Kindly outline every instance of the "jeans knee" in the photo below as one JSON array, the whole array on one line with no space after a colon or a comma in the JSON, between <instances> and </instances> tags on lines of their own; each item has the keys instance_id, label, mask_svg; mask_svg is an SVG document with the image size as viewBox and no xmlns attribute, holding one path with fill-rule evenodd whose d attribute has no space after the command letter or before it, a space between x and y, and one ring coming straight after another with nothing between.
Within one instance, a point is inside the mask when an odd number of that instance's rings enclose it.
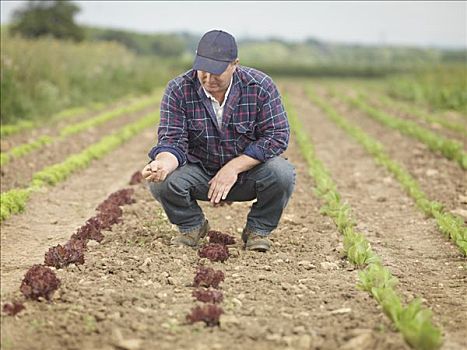
<instances>
[{"instance_id":1,"label":"jeans knee","mask_svg":"<svg viewBox=\"0 0 467 350\"><path fill-rule=\"evenodd\" d=\"M166 196L168 188L166 183L165 181L160 183L154 182L150 182L149 185L149 189L151 193L156 200L160 202L162 198Z\"/></svg>"},{"instance_id":2,"label":"jeans knee","mask_svg":"<svg viewBox=\"0 0 467 350\"><path fill-rule=\"evenodd\" d=\"M295 179L296 175L294 166L287 160L281 157L275 157L272 161L268 162L268 171L273 177L275 186L277 186L277 189L285 192L290 195L292 193L295 183Z\"/></svg>"}]
</instances>

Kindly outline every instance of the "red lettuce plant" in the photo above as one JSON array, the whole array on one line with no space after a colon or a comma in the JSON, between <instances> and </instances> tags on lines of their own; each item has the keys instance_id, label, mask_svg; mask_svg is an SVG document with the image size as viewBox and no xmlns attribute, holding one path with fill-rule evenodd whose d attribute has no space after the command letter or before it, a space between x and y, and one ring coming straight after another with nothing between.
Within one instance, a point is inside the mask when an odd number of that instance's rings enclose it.
<instances>
[{"instance_id":1,"label":"red lettuce plant","mask_svg":"<svg viewBox=\"0 0 467 350\"><path fill-rule=\"evenodd\" d=\"M136 171L131 177L131 179L129 183L131 185L135 185L141 183L143 181L143 177L141 171Z\"/></svg>"},{"instance_id":2,"label":"red lettuce plant","mask_svg":"<svg viewBox=\"0 0 467 350\"><path fill-rule=\"evenodd\" d=\"M48 266L52 266L58 269L66 266L73 263L77 265L81 265L84 264L84 253L86 249L86 241L84 240L70 239L64 246L58 245L54 247L51 247L45 255L45 259L44 264Z\"/></svg>"},{"instance_id":3,"label":"red lettuce plant","mask_svg":"<svg viewBox=\"0 0 467 350\"><path fill-rule=\"evenodd\" d=\"M20 286L20 290L26 298L37 300L42 297L50 301L53 294L60 286L60 280L57 278L55 273L49 268L45 266L36 264L31 267L27 272Z\"/></svg>"},{"instance_id":4,"label":"red lettuce plant","mask_svg":"<svg viewBox=\"0 0 467 350\"><path fill-rule=\"evenodd\" d=\"M208 232L209 243L214 243L226 245L232 245L236 243L235 238L227 234L221 233L223 232L217 231L212 230Z\"/></svg>"},{"instance_id":5,"label":"red lettuce plant","mask_svg":"<svg viewBox=\"0 0 467 350\"><path fill-rule=\"evenodd\" d=\"M112 225L116 224L116 223L120 222L120 218L123 214L123 213L122 209L118 206L109 206L105 211L101 211L100 213L95 216L99 220L101 229L110 229Z\"/></svg>"},{"instance_id":6,"label":"red lettuce plant","mask_svg":"<svg viewBox=\"0 0 467 350\"><path fill-rule=\"evenodd\" d=\"M203 258L203 257L207 258L212 261L219 261L223 262L228 259L229 255L228 249L225 245L216 243L209 243L201 248L198 253L199 256Z\"/></svg>"},{"instance_id":7,"label":"red lettuce plant","mask_svg":"<svg viewBox=\"0 0 467 350\"><path fill-rule=\"evenodd\" d=\"M194 286L197 287L201 286L204 287L209 287L218 288L220 282L224 281L224 273L221 271L213 269L209 267L199 267L194 278Z\"/></svg>"},{"instance_id":8,"label":"red lettuce plant","mask_svg":"<svg viewBox=\"0 0 467 350\"><path fill-rule=\"evenodd\" d=\"M186 316L187 321L190 323L200 322L199 321L205 322L206 326L212 327L220 325L220 316L223 312L222 308L221 308L216 305L212 304L208 304L203 306L197 306L192 309L191 313Z\"/></svg>"},{"instance_id":9,"label":"red lettuce plant","mask_svg":"<svg viewBox=\"0 0 467 350\"><path fill-rule=\"evenodd\" d=\"M108 207L109 205L114 206L121 206L127 204L131 204L135 202L135 201L132 197L135 191L131 188L128 189L124 189L117 191L113 193L96 208L98 211L102 211L103 206L104 207Z\"/></svg>"},{"instance_id":10,"label":"red lettuce plant","mask_svg":"<svg viewBox=\"0 0 467 350\"><path fill-rule=\"evenodd\" d=\"M223 301L223 294L221 291L215 290L209 290L197 289L199 290L194 290L192 294L196 299L197 300L206 303L219 303Z\"/></svg>"},{"instance_id":11,"label":"red lettuce plant","mask_svg":"<svg viewBox=\"0 0 467 350\"><path fill-rule=\"evenodd\" d=\"M101 232L102 226L100 221L97 217L93 217L86 221L85 225L81 226L76 233L71 236L71 239L74 239L86 241L91 239L101 243L104 237Z\"/></svg>"}]
</instances>

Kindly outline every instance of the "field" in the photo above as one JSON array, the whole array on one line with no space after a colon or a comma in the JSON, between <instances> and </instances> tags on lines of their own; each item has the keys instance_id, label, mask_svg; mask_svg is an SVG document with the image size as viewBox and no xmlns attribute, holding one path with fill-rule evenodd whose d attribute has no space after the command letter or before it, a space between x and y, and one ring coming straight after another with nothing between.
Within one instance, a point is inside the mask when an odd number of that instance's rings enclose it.
<instances>
[{"instance_id":1,"label":"field","mask_svg":"<svg viewBox=\"0 0 467 350\"><path fill-rule=\"evenodd\" d=\"M299 349L436 349L459 350L467 348L467 207L466 154L467 117L462 111L433 109L422 101L401 100L376 83L362 80L315 79L276 79L291 122L292 138L285 156L296 166L297 179L294 193L277 230L273 234L274 248L266 254L244 251L239 238L251 201L219 207L202 204L212 228L235 237L236 243L227 247L229 258L223 262L201 258L196 250L169 246L170 239L176 231L142 181L129 185L132 175L147 163L147 152L155 142L161 89L144 96L122 98L106 104L66 113L46 123L31 125L2 136L1 306L16 300L26 307L15 316L2 315L1 349ZM121 205L122 216L103 230L103 241L89 240L83 261L52 269L61 282L58 290L37 301L26 299L19 287L30 266L44 263L44 255L52 247L63 244L96 213L96 207L117 190L132 188L134 202ZM215 316L208 327L202 322L189 323L186 317L196 305L202 305L194 299L194 277L200 265L222 271L226 277L216 288L223 293L219 325Z\"/></svg>"}]
</instances>

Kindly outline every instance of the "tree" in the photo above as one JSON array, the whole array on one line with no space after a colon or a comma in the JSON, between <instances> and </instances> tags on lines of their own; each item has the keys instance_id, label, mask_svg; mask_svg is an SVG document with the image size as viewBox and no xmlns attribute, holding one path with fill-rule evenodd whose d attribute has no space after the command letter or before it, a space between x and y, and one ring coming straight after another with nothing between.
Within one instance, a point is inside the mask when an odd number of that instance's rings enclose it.
<instances>
[{"instance_id":1,"label":"tree","mask_svg":"<svg viewBox=\"0 0 467 350\"><path fill-rule=\"evenodd\" d=\"M26 7L15 11L13 15L13 23L11 27L12 33L16 33L29 38L34 38L46 35L50 35L60 39L71 39L77 41L81 41L84 37L84 30L74 22L74 16L81 10L78 6L68 0L58 0L52 1L32 0L27 3Z\"/></svg>"}]
</instances>

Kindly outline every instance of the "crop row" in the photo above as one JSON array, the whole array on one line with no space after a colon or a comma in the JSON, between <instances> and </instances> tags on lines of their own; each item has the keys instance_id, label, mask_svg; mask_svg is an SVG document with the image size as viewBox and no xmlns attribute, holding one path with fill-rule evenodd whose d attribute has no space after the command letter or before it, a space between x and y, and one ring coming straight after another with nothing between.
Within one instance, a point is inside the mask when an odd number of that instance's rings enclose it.
<instances>
[{"instance_id":1,"label":"crop row","mask_svg":"<svg viewBox=\"0 0 467 350\"><path fill-rule=\"evenodd\" d=\"M394 323L396 327L403 335L408 344L414 348L423 350L438 349L442 342L440 329L433 325L430 310L422 308L420 300L416 299L405 306L395 289L397 280L387 268L383 266L381 260L371 248L370 244L364 235L355 231L355 224L351 217L350 207L342 202L335 183L328 171L320 160L316 157L313 145L309 140L293 108L288 103L287 107L290 124L295 135L303 156L308 164L309 173L315 181L317 194L324 202L321 212L333 219L339 232L344 235L344 248L347 258L359 268L364 268L359 274L359 288L368 292L377 300L382 307L384 312Z\"/></svg>"},{"instance_id":2,"label":"crop row","mask_svg":"<svg viewBox=\"0 0 467 350\"><path fill-rule=\"evenodd\" d=\"M30 120L24 120L14 124L8 124L2 125L0 132L1 137L9 136L27 130L35 128L43 124L46 119L48 124L52 124L61 120L76 117L85 113L102 110L107 107L99 103L95 103L87 107L75 107L64 110L48 118L42 118L39 120L34 121Z\"/></svg>"},{"instance_id":3,"label":"crop row","mask_svg":"<svg viewBox=\"0 0 467 350\"><path fill-rule=\"evenodd\" d=\"M217 305L223 301L223 293L218 289L220 282L224 281L225 277L223 272L212 268L199 265L196 272L192 286L196 288L191 295L198 301L205 303L203 306L195 306L186 317L187 323L203 322L209 327L220 326L220 317L223 313L223 309ZM229 258L229 252L227 246L235 243L235 239L230 235L217 231L209 231L207 235L210 243L201 246L198 252L198 257L208 259L214 262L218 261L223 262Z\"/></svg>"},{"instance_id":4,"label":"crop row","mask_svg":"<svg viewBox=\"0 0 467 350\"><path fill-rule=\"evenodd\" d=\"M364 147L367 152L372 155L377 163L385 167L397 180L426 216L434 217L437 223L439 230L450 238L459 248L464 255L467 255L467 229L463 223L462 220L451 214L444 211L442 204L428 199L427 195L424 193L419 184L402 165L392 159L385 150L382 144L367 134L359 127L353 124L340 114L331 106L327 102L320 98L308 86L307 90L309 98L324 111L326 116L332 121L344 130L360 144Z\"/></svg>"},{"instance_id":5,"label":"crop row","mask_svg":"<svg viewBox=\"0 0 467 350\"><path fill-rule=\"evenodd\" d=\"M459 123L452 121L446 119L441 116L432 115L420 110L420 109L411 105L397 101L394 99L382 94L381 94L376 97L384 107L396 107L400 110L406 113L433 124L437 124L445 128L462 134L467 136L467 128L465 124ZM363 92L359 91L359 95L364 96Z\"/></svg>"},{"instance_id":6,"label":"crop row","mask_svg":"<svg viewBox=\"0 0 467 350\"><path fill-rule=\"evenodd\" d=\"M71 155L62 162L45 168L35 173L28 187L19 189L13 189L3 193L0 196L0 222L11 216L24 210L27 202L31 194L39 190L47 185L54 185L64 180L75 171L86 168L93 160L101 158L146 128L155 124L158 119L158 112L153 112L128 125L125 126L118 131L110 135L104 137L99 141L91 145L79 153Z\"/></svg>"},{"instance_id":7,"label":"crop row","mask_svg":"<svg viewBox=\"0 0 467 350\"><path fill-rule=\"evenodd\" d=\"M35 141L17 146L8 152L0 154L0 166L6 165L11 159L20 157L39 149L48 144L55 142L59 142L66 139L66 137L100 125L113 119L137 112L153 104L158 93L158 92L153 95L139 99L135 102L128 106L124 106L107 112L102 113L96 116L74 124L65 127L59 131L59 136L55 137L51 137L46 135L40 137Z\"/></svg>"},{"instance_id":8,"label":"crop row","mask_svg":"<svg viewBox=\"0 0 467 350\"><path fill-rule=\"evenodd\" d=\"M104 237L102 231L111 229L114 224L121 222L121 218L123 214L121 206L136 202L133 198L134 190L130 188L117 191L113 193L96 208L98 214L87 220L85 224L78 229L63 246L59 244L48 249L44 256L44 264L36 264L29 268L24 277L21 284L20 289L25 298L38 301L44 299L51 302L54 292L60 287L61 282L57 277L54 271L47 266L50 266L56 269L61 269L71 264L80 265L84 264L85 260L84 254L87 249L88 240L94 240L100 243ZM14 316L25 308L23 303L19 301L14 301L3 305L3 311L12 316Z\"/></svg>"},{"instance_id":9,"label":"crop row","mask_svg":"<svg viewBox=\"0 0 467 350\"><path fill-rule=\"evenodd\" d=\"M9 152L0 152L0 166L6 165L11 159L15 158L19 158L41 148L46 145L53 143L53 138L47 135L43 135L36 140L28 143L22 144L13 148Z\"/></svg>"},{"instance_id":10,"label":"crop row","mask_svg":"<svg viewBox=\"0 0 467 350\"><path fill-rule=\"evenodd\" d=\"M331 94L346 102L350 105L354 106L365 112L370 117L378 122L413 138L427 145L430 150L439 152L448 159L457 161L463 169L467 169L467 153L463 151L463 145L459 142L441 136L423 127L412 121L399 118L388 114L367 104L361 94L355 98L341 94L335 91L331 91Z\"/></svg>"}]
</instances>

